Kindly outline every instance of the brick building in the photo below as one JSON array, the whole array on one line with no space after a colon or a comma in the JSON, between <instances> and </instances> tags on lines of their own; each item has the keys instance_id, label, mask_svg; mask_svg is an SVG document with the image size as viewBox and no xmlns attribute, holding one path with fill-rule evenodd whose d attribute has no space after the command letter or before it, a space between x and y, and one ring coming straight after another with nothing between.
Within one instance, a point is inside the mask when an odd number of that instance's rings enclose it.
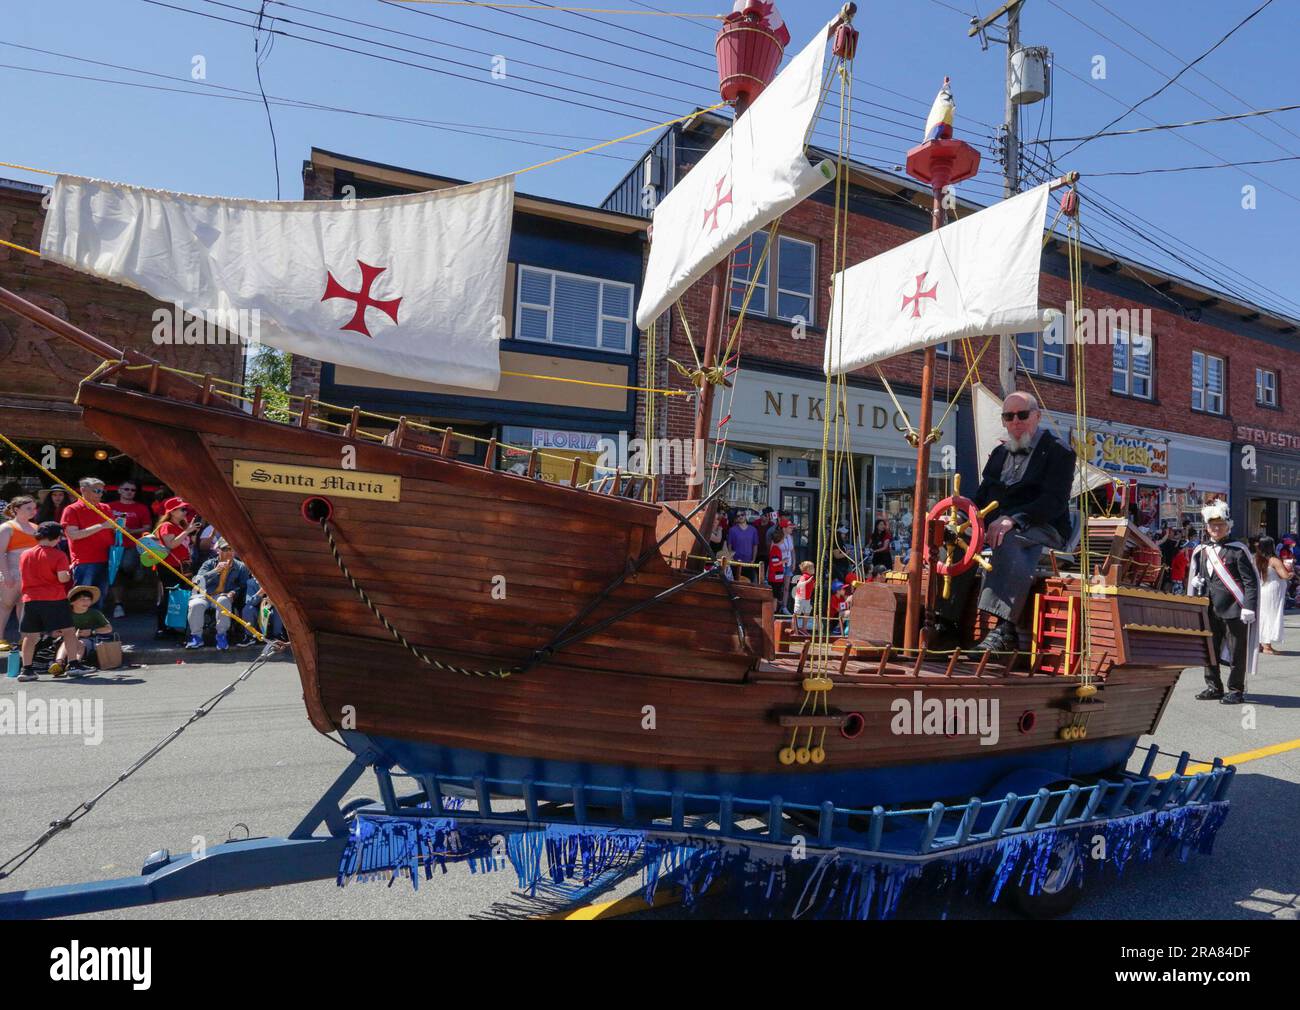
<instances>
[{"instance_id":1,"label":"brick building","mask_svg":"<svg viewBox=\"0 0 1300 1010\"><path fill-rule=\"evenodd\" d=\"M1150 520L1199 520L1198 507L1207 496L1231 497L1240 531L1300 529L1300 407L1284 394L1283 377L1300 375L1300 345L1296 321L1084 245L1084 308L1096 310L1103 341L1086 347L1089 458L1135 484ZM829 186L785 215L749 308L734 392L719 391L714 421L727 417L728 449L721 470L737 477L734 503L814 514L824 485L820 473L822 365L832 268L834 186ZM852 434L854 504L842 492L841 514L855 514L865 528L885 517L898 540L905 539L914 477L913 451L903 437L893 401L872 368L850 375L848 418ZM856 164L850 170L847 264L875 256L929 229L930 193L906 179ZM601 205L649 217L649 207L662 198L731 124L725 117L707 114L665 131ZM1018 337L1017 387L1039 390L1059 434L1072 438L1075 403L1072 349L1026 333ZM943 446L949 445L968 489L979 479L971 410L965 394L946 423L931 474L931 499L944 493ZM666 359L691 362L691 349L675 312L658 322L664 353L648 372L656 384L685 387L687 381ZM913 423L918 419L921 352L882 363L881 370ZM1064 310L1070 287L1063 243L1051 242L1043 254L1042 304ZM934 410L940 418L966 370L961 357L940 349ZM702 345L710 293L707 279L686 292L681 305L697 346ZM693 404L676 398L668 403L655 437L690 438ZM731 320L761 252L762 235L737 251ZM1152 346L1144 356L1137 341L1125 342L1127 320L1115 310L1149 311ZM980 370L985 382L996 387L995 347ZM669 480L668 495L685 492L685 479ZM1243 453L1241 442L1255 445L1255 460ZM959 217L980 208L959 203Z\"/></svg>"},{"instance_id":2,"label":"brick building","mask_svg":"<svg viewBox=\"0 0 1300 1010\"><path fill-rule=\"evenodd\" d=\"M82 424L80 409L73 404L78 383L100 363L97 358L24 319L0 309L0 430L40 460L48 456L43 447L54 446L55 471L69 483L84 475L97 475L111 484L127 476L149 478ZM119 348L132 347L174 367L236 381L242 377L243 360L239 344L155 346L153 312L160 307L170 309L142 292L95 278L0 245L0 285ZM31 250L39 247L44 217L41 186L0 179L0 238ZM0 448L0 486L16 479L27 493L48 483L39 473L6 448Z\"/></svg>"}]
</instances>

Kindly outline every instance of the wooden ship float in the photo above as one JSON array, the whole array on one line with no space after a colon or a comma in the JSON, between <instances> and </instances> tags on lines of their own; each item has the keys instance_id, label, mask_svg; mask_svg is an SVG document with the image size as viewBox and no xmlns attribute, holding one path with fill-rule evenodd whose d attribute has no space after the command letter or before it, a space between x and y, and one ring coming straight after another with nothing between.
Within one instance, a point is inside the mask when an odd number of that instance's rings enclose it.
<instances>
[{"instance_id":1,"label":"wooden ship float","mask_svg":"<svg viewBox=\"0 0 1300 1010\"><path fill-rule=\"evenodd\" d=\"M539 836L560 857L550 876L595 878L640 847L657 880L659 855L677 848L697 879L722 867L771 882L796 831L814 835L809 851L851 873L822 876L814 890L842 896L845 915L867 915L875 893L889 906L920 863L938 857L981 873L999 856L996 892L1017 872L1023 889L1063 909L1084 862L1065 829L1103 831L1118 853L1149 852L1166 844L1206 851L1224 815L1233 768L1190 769L1187 753L1164 781L1154 774L1154 744L1137 774L1126 769L1140 736L1155 732L1182 669L1210 660L1206 600L1156 592L1160 555L1140 531L1116 520L1089 518L1077 572L1058 554L1036 576L1021 636L1032 648L1012 655L929 649L926 616L950 575L981 560L982 516L959 492L925 512L929 438L919 438L911 568L888 581L858 584L846 635L791 636L767 588L728 580L708 540L726 483L684 501L658 501L653 476L615 471L579 487L577 458L546 469L571 476L568 485L544 481L536 449L521 473L498 470L496 440L481 441L477 462L458 455L456 432L293 397L288 422L268 416L262 393L167 368L138 352L121 350L1 288L0 304L103 360L76 393L86 425L213 519L273 600L290 637L309 721L321 734L338 733L355 758L288 837L231 841L196 859L154 853L140 877L0 895L0 917L61 915L332 877L341 881L462 858L481 860L500 832L534 839L511 851L522 881L541 880ZM779 63L782 43L757 4L727 17L718 43L722 91L740 116ZM942 224L939 190L979 162L948 130L908 154L934 189L934 227ZM837 58L853 58L852 3L826 29ZM930 432L935 351L925 349L920 432ZM701 372L718 371L720 315L711 311ZM835 175L804 162L805 133L793 171L811 191ZM376 774L381 802L343 801L366 769ZM795 59L810 81L822 81L822 36ZM696 438L709 434L713 385L698 383ZM714 253L712 304L723 306L727 248ZM972 605L960 622L964 647L985 631ZM500 798L522 798L523 811L498 811ZM398 776L416 783L415 794L398 795Z\"/></svg>"},{"instance_id":2,"label":"wooden ship float","mask_svg":"<svg viewBox=\"0 0 1300 1010\"><path fill-rule=\"evenodd\" d=\"M0 303L104 360L76 394L86 425L214 519L275 602L293 645L309 720L320 733L339 732L352 749L417 776L473 776L857 803L898 803L931 797L978 795L1030 767L1051 782L1123 766L1139 736L1154 731L1181 669L1209 659L1205 601L1154 593L1137 530L1096 525L1093 540L1109 535L1109 554L1088 580L1051 573L1034 590L1028 654L972 658L927 650L921 624L944 574L978 561L982 521L960 496L924 513L929 439L918 440L912 571L901 586L867 584L856 594L849 638L779 648L770 591L726 580L717 565L695 565L681 556L713 554L707 539L723 487L689 501L655 502L653 478L616 472L585 488L539 480L536 450L521 475L496 470L496 442L484 445L478 463L455 457L453 430L433 431L395 417L381 440L364 412L300 399L289 425L265 417L260 389L232 391L210 378L179 375L136 352L124 352L3 290ZM798 117L816 115L810 84L823 83L827 41L843 65L857 49L850 3L764 94L792 154L788 173L810 194L836 173L808 165ZM741 116L779 64L781 44L758 5L726 20L719 41L721 91ZM943 224L940 190L977 169L978 153L952 137L950 124L908 154L909 171L934 189L934 228ZM721 158L739 156L721 142L659 206L648 277L671 234L669 210ZM919 430L930 431L935 349L926 347ZM700 381L696 435L710 431L713 384ZM941 726L897 720L902 704L944 712ZM719 305L729 246L714 251L713 305ZM717 361L720 322L711 312L703 360ZM969 643L982 632L972 612L963 629ZM959 538L965 558L940 560ZM355 469L340 468L350 446ZM699 230L693 204L685 217Z\"/></svg>"},{"instance_id":3,"label":"wooden ship float","mask_svg":"<svg viewBox=\"0 0 1300 1010\"><path fill-rule=\"evenodd\" d=\"M850 636L828 645L832 659L777 636L771 593L680 562L684 550L704 551L718 495L701 502L641 502L645 479L624 475L587 489L494 469L492 444L479 465L451 457L453 433L400 424L380 443L362 439L355 407L331 427L319 419L329 407L304 401L295 424L262 417L258 390L247 414L209 378L198 382L103 342L2 289L0 303L112 363L81 384L77 397L87 425L213 518L276 603L291 639L311 725L414 775L488 777L856 803L899 803L927 797L979 795L1029 768L1055 781L1123 766L1141 735L1154 732L1182 668L1209 661L1206 601L1152 591L1146 537L1125 523L1091 520L1112 532L1104 562L1088 582L1085 623L1081 578L1045 572L1035 592L1031 653L979 658L904 648L894 618L900 593L891 583L864 583L854 597ZM260 470L270 473L319 473L387 483L392 499L380 501L275 487L236 477ZM940 732L895 731L899 703L937 703L949 721ZM971 719L989 701L998 718L979 732ZM544 562L520 556L520 538L545 548ZM344 446L356 446L356 472L338 469ZM1091 640L1089 667L1082 669L1083 635ZM492 595L497 574L505 575L505 593ZM971 640L979 631L972 613L965 629ZM357 586L400 637L379 619Z\"/></svg>"}]
</instances>

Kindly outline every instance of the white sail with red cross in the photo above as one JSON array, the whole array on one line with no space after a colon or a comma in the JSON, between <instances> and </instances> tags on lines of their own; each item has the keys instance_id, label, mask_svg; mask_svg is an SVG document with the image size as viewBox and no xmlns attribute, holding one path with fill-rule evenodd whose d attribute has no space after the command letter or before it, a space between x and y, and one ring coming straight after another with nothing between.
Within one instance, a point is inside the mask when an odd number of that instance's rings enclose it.
<instances>
[{"instance_id":1,"label":"white sail with red cross","mask_svg":"<svg viewBox=\"0 0 1300 1010\"><path fill-rule=\"evenodd\" d=\"M751 107L670 192L654 211L651 249L636 317L637 325L644 329L745 239L834 179L834 165L828 162L814 168L804 155L821 96L829 23L754 101Z\"/></svg>"},{"instance_id":2,"label":"white sail with red cross","mask_svg":"<svg viewBox=\"0 0 1300 1010\"><path fill-rule=\"evenodd\" d=\"M926 234L836 274L824 364L827 374L840 374L905 353L955 339L991 334L1042 330L1045 320L1038 304L1041 252L1050 185L1045 184Z\"/></svg>"},{"instance_id":3,"label":"white sail with red cross","mask_svg":"<svg viewBox=\"0 0 1300 1010\"><path fill-rule=\"evenodd\" d=\"M255 331L239 335L292 353L390 375L481 390L497 390L500 379L500 340L514 189L513 176L429 192L373 199L334 201L259 201L195 196L60 175L52 193L41 242L42 258L141 290L192 315L256 319Z\"/></svg>"}]
</instances>

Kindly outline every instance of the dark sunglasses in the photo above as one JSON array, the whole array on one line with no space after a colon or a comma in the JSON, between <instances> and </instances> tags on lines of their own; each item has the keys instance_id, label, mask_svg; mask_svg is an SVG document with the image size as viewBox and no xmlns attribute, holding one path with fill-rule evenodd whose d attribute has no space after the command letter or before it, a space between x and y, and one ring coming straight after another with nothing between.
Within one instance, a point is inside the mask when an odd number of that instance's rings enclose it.
<instances>
[{"instance_id":1,"label":"dark sunglasses","mask_svg":"<svg viewBox=\"0 0 1300 1010\"><path fill-rule=\"evenodd\" d=\"M1014 419L1022 420L1028 420L1035 410L1021 410L1017 411L1003 412L1001 416L1004 422L1008 422Z\"/></svg>"},{"instance_id":2,"label":"dark sunglasses","mask_svg":"<svg viewBox=\"0 0 1300 1010\"><path fill-rule=\"evenodd\" d=\"M97 494L101 495L105 492L103 488L98 488L92 487L86 489L86 493Z\"/></svg>"}]
</instances>

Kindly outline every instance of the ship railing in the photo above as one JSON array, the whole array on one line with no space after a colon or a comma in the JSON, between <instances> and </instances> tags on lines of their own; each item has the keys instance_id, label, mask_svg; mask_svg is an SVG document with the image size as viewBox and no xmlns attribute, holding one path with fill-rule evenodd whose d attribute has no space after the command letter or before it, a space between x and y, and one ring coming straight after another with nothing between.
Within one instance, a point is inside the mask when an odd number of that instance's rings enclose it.
<instances>
[{"instance_id":1,"label":"ship railing","mask_svg":"<svg viewBox=\"0 0 1300 1010\"><path fill-rule=\"evenodd\" d=\"M344 407L314 397L267 389L259 384L250 387L209 373L201 374L157 363L132 365L124 362L110 362L93 372L85 381L106 381L121 373L146 372L145 376L131 376L131 384L157 394L164 374L178 375L196 382L195 399L202 406L221 404L232 406L256 418L302 428L327 431L348 438L421 451L440 457L467 459L455 450L463 443L484 447L473 452L473 462L491 470L511 469L522 464L524 476L592 493L649 502L658 501L661 475L609 470L579 456L566 456L536 448L526 449L501 443L497 438L488 438L395 416L369 411L356 406ZM579 481L585 470L593 473L591 480Z\"/></svg>"},{"instance_id":2,"label":"ship railing","mask_svg":"<svg viewBox=\"0 0 1300 1010\"><path fill-rule=\"evenodd\" d=\"M1187 753L1180 754L1175 769L1159 774L1151 773L1159 748L1150 746L1141 771L1068 787L954 803L938 801L923 807L888 809L881 805L861 808L786 802L779 795L760 800L723 793L703 793L483 776L403 775L421 785L419 791L399 798L390 772L379 769L383 814L404 817L450 817L534 829L550 824L613 827L757 845L839 847L896 857L923 857L1045 830L1069 830L1114 819L1224 802L1237 770L1218 759L1194 769Z\"/></svg>"}]
</instances>

